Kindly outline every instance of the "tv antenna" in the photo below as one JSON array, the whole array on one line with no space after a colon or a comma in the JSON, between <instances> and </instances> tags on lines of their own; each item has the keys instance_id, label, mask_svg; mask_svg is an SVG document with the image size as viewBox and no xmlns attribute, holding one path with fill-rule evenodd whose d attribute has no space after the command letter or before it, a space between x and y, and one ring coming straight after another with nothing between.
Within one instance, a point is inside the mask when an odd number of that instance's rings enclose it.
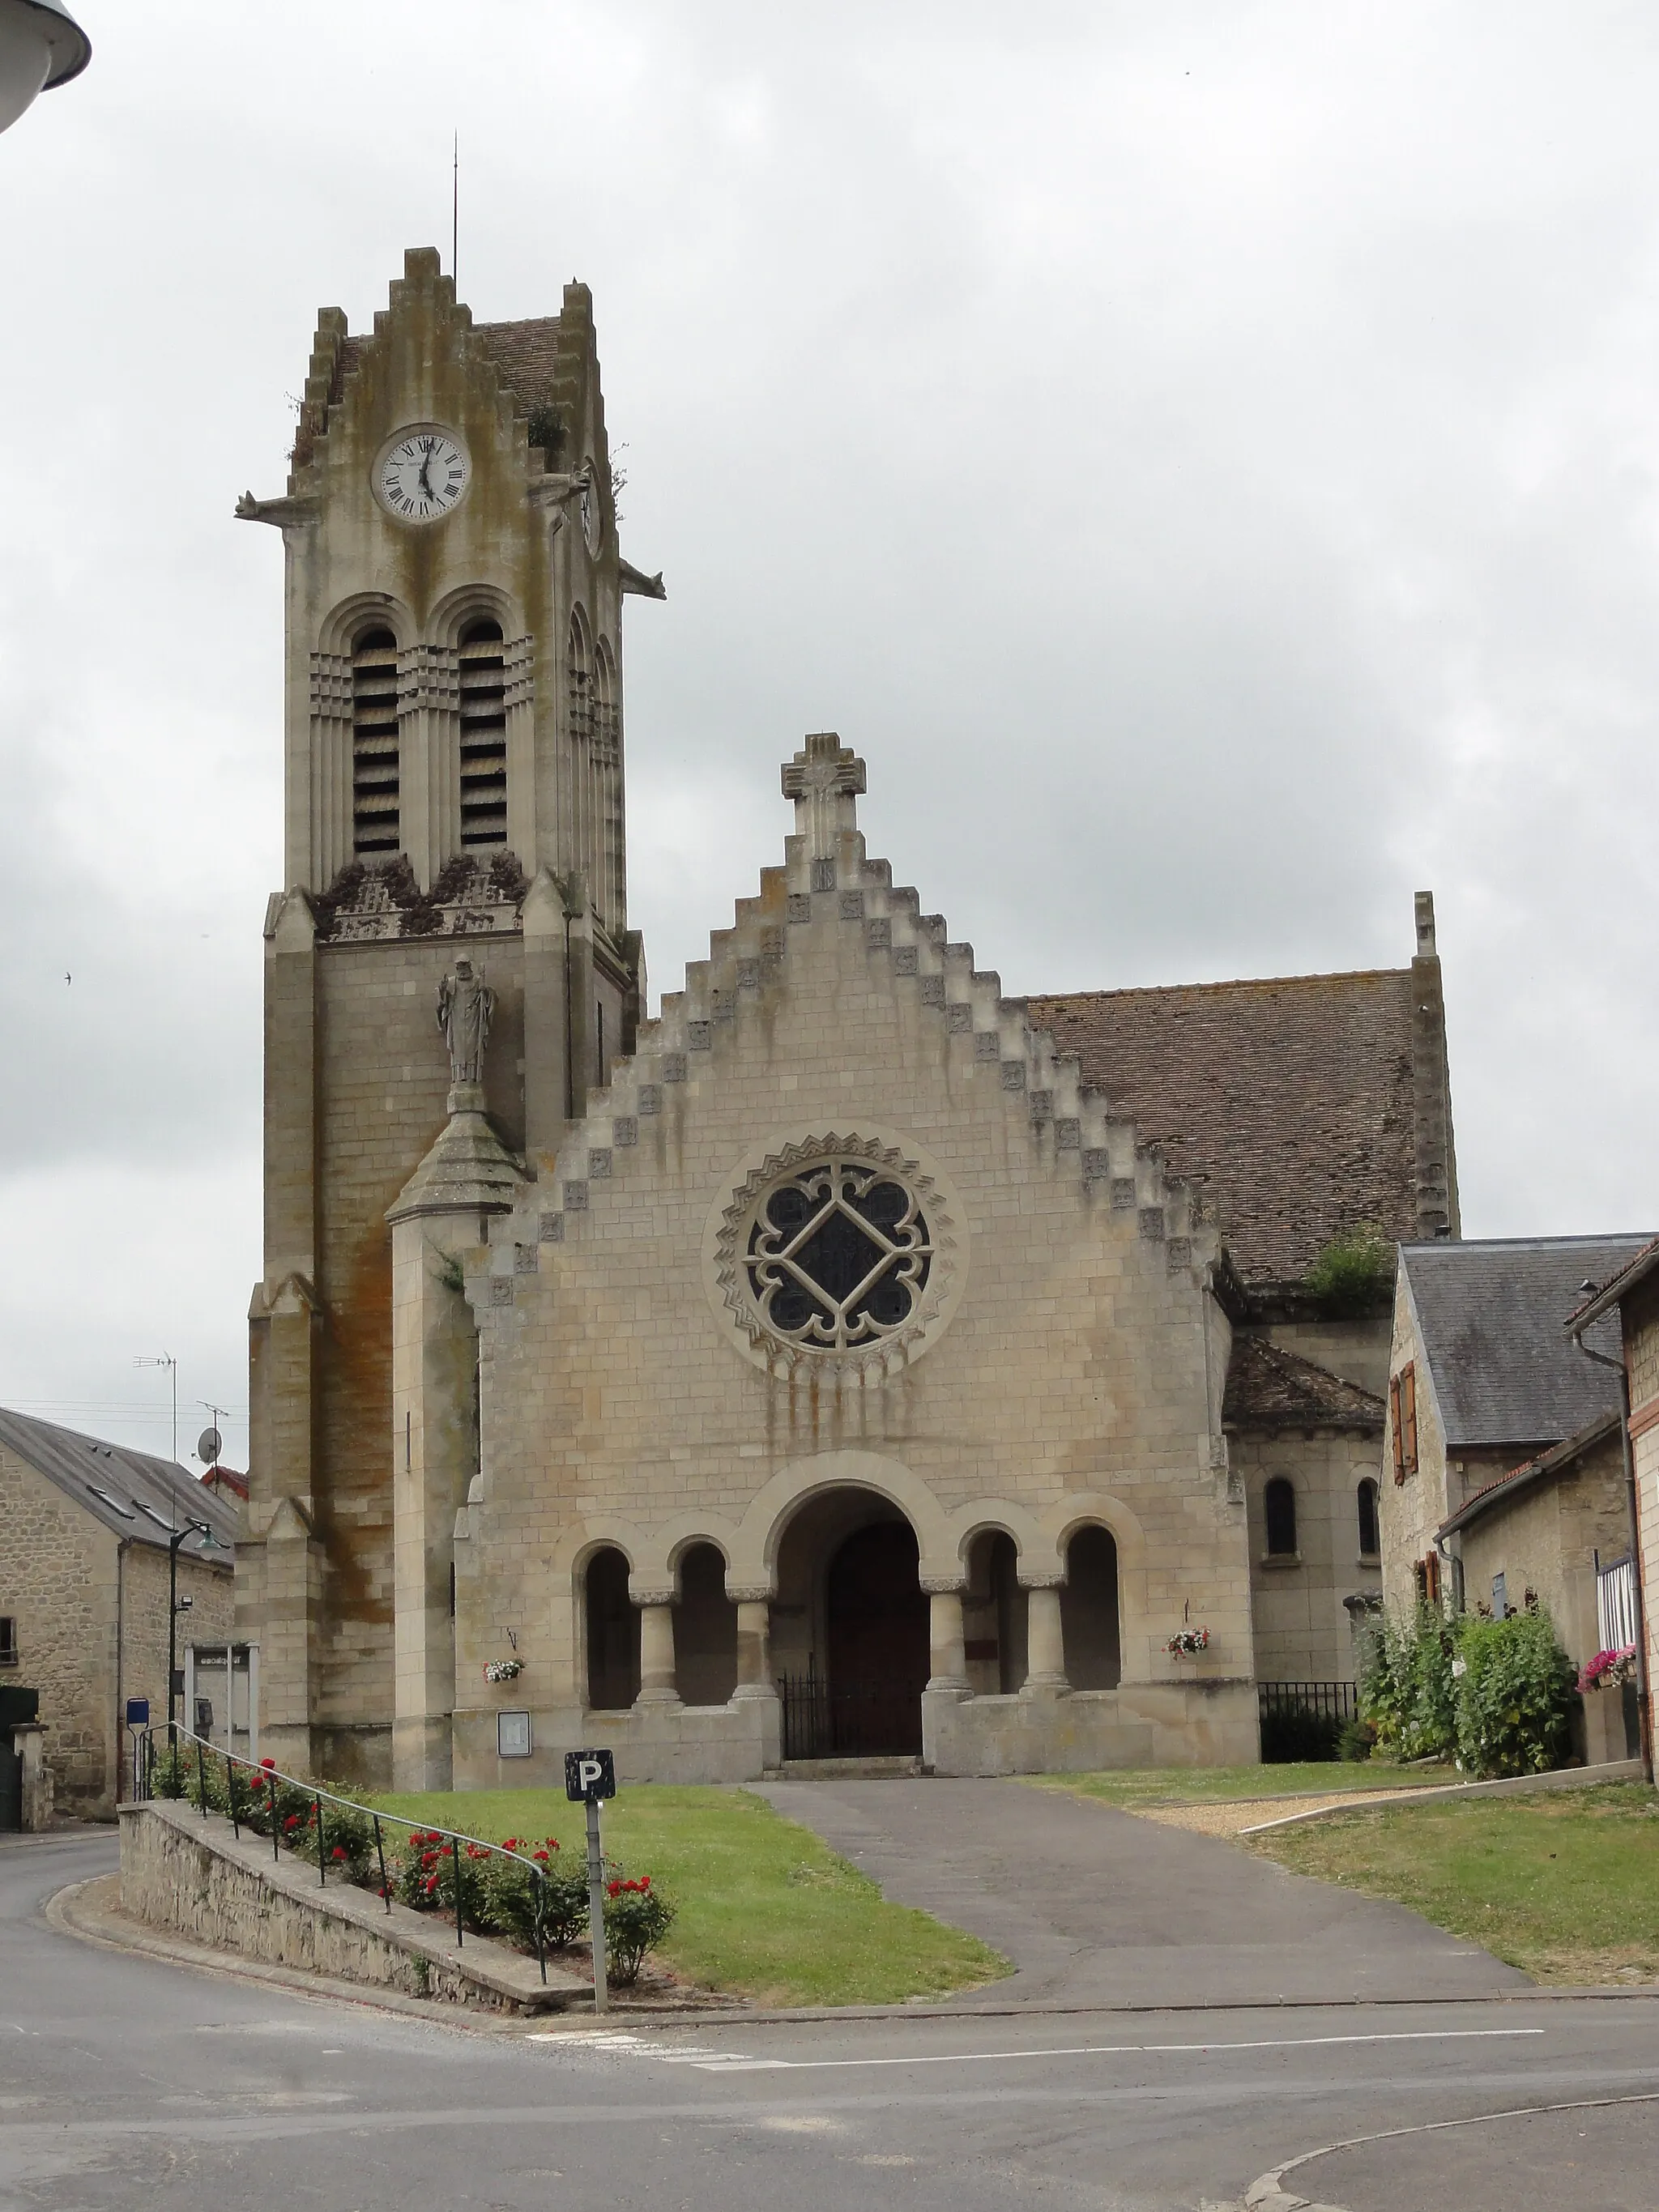
<instances>
[{"instance_id":1,"label":"tv antenna","mask_svg":"<svg viewBox=\"0 0 1659 2212\"><path fill-rule=\"evenodd\" d=\"M459 130L453 134L452 188L452 282L458 282L459 192Z\"/></svg>"}]
</instances>

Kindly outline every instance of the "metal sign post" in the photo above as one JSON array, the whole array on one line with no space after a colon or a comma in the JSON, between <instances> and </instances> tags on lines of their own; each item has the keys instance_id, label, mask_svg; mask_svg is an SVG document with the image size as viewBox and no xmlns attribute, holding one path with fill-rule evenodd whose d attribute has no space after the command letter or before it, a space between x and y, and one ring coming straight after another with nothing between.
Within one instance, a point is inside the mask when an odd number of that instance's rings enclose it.
<instances>
[{"instance_id":1,"label":"metal sign post","mask_svg":"<svg viewBox=\"0 0 1659 2212\"><path fill-rule=\"evenodd\" d=\"M616 1795L614 1760L609 1749L587 1749L565 1754L565 1778L568 1800L586 1805L589 1906L596 2014L608 2011L604 1910L605 1897L599 1808L601 1802Z\"/></svg>"}]
</instances>

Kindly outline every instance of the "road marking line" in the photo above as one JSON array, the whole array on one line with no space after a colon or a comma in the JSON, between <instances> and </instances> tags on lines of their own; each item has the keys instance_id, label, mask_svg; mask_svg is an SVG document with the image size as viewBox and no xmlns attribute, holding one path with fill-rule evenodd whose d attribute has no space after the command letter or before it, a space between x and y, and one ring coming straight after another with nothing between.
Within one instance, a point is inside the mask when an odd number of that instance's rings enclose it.
<instances>
[{"instance_id":1,"label":"road marking line","mask_svg":"<svg viewBox=\"0 0 1659 2212\"><path fill-rule=\"evenodd\" d=\"M972 2063L995 2063L1079 2056L1174 2054L1205 2055L1237 2051L1288 2050L1437 2039L1490 2039L1543 2035L1541 2027L1468 2031L1407 2031L1305 2039L1262 2039L1235 2042L1054 2047L1012 2051L811 2060L750 2059L733 2053L712 2061L691 2061L710 2070L819 2070Z\"/></svg>"}]
</instances>

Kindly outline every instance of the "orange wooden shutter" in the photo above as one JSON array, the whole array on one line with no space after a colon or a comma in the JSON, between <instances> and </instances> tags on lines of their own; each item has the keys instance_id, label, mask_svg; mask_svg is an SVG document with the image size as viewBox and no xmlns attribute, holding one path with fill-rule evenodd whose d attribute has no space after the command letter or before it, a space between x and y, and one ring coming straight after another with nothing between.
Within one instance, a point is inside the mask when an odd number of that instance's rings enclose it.
<instances>
[{"instance_id":1,"label":"orange wooden shutter","mask_svg":"<svg viewBox=\"0 0 1659 2212\"><path fill-rule=\"evenodd\" d=\"M1405 1419L1405 1445L1407 1474L1415 1474L1419 1468L1419 1449L1414 1363L1405 1369L1402 1385L1402 1405Z\"/></svg>"},{"instance_id":2,"label":"orange wooden shutter","mask_svg":"<svg viewBox=\"0 0 1659 2212\"><path fill-rule=\"evenodd\" d=\"M1402 1482L1405 1477L1404 1441L1401 1423L1401 1396L1400 1378L1393 1376L1389 1382L1389 1422L1391 1437L1394 1479L1397 1484Z\"/></svg>"}]
</instances>

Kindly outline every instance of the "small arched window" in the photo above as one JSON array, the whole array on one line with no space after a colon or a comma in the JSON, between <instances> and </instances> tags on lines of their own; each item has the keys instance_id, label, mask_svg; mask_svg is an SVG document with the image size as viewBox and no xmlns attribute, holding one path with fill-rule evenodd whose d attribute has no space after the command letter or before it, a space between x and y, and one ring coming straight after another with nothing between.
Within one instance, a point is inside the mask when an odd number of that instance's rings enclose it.
<instances>
[{"instance_id":1,"label":"small arched window","mask_svg":"<svg viewBox=\"0 0 1659 2212\"><path fill-rule=\"evenodd\" d=\"M1297 1514L1295 1488L1289 1480L1279 1476L1267 1482L1263 1497L1267 1555L1273 1558L1294 1557L1297 1552Z\"/></svg>"},{"instance_id":2,"label":"small arched window","mask_svg":"<svg viewBox=\"0 0 1659 2212\"><path fill-rule=\"evenodd\" d=\"M500 623L489 618L471 622L462 633L459 647L460 830L463 849L504 847L507 842L507 768L504 639Z\"/></svg>"},{"instance_id":3,"label":"small arched window","mask_svg":"<svg viewBox=\"0 0 1659 2212\"><path fill-rule=\"evenodd\" d=\"M1367 1477L1359 1481L1357 1495L1359 1553L1364 1558L1375 1558L1380 1553L1379 1503L1379 1486L1376 1480Z\"/></svg>"},{"instance_id":4,"label":"small arched window","mask_svg":"<svg viewBox=\"0 0 1659 2212\"><path fill-rule=\"evenodd\" d=\"M362 857L395 854L400 848L400 791L398 702L398 648L391 630L375 627L358 635L352 650L352 803L354 855Z\"/></svg>"}]
</instances>

